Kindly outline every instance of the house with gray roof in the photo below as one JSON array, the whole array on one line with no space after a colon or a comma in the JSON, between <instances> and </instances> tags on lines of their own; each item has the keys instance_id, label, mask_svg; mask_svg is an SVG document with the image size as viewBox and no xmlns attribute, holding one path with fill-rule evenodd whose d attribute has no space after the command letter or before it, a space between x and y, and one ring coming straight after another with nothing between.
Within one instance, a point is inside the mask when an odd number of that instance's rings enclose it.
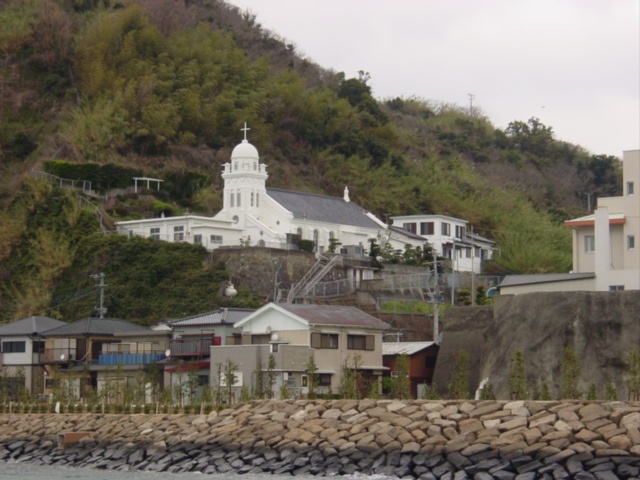
<instances>
[{"instance_id":1,"label":"house with gray roof","mask_svg":"<svg viewBox=\"0 0 640 480\"><path fill-rule=\"evenodd\" d=\"M99 391L100 376L109 376L109 371L118 369L130 371L129 377L133 378L144 365L164 359L164 353L151 348L153 341L146 342L149 348L143 347L137 348L137 343L130 340L129 344L136 344L135 353L129 348L126 352L122 349L123 337L129 335L142 337L152 335L151 330L147 327L119 319L88 317L50 329L42 333L45 341L42 363L48 378L45 387L45 393L52 394L56 386L60 386L60 382L65 382L65 389L77 398L82 398L87 385ZM128 359L123 357L116 363L113 354L129 355ZM139 353L156 355L153 359L149 356L133 357ZM131 381L120 375L125 382Z\"/></svg>"},{"instance_id":2,"label":"house with gray roof","mask_svg":"<svg viewBox=\"0 0 640 480\"><path fill-rule=\"evenodd\" d=\"M44 370L41 364L44 353L44 341L42 333L53 328L65 325L65 323L46 316L32 316L13 322L0 325L0 389L7 388L15 392L18 382L32 394L42 394L44 390Z\"/></svg>"},{"instance_id":3,"label":"house with gray roof","mask_svg":"<svg viewBox=\"0 0 640 480\"><path fill-rule=\"evenodd\" d=\"M259 375L266 375L271 358L272 392L277 397L284 387L292 394L309 394L313 377L318 381L313 386L316 393L338 392L345 369L357 372L358 387L364 395L379 381L385 369L382 359L382 334L391 329L390 325L354 307L346 306L269 303L233 325L241 331L241 344L216 347L211 347L212 380L218 382L216 365L231 362L236 371L236 394L242 387L253 388Z\"/></svg>"}]
</instances>

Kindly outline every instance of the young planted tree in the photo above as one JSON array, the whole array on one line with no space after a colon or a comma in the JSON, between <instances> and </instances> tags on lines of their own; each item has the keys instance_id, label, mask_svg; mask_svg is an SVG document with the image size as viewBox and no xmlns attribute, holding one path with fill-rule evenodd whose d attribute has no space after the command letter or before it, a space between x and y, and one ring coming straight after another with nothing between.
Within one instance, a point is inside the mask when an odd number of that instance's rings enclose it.
<instances>
[{"instance_id":1,"label":"young planted tree","mask_svg":"<svg viewBox=\"0 0 640 480\"><path fill-rule=\"evenodd\" d=\"M234 394L233 389L237 379L235 372L239 366L229 359L228 358L224 365L223 377L224 381L225 389L225 395L228 405L232 405L234 402Z\"/></svg>"},{"instance_id":2,"label":"young planted tree","mask_svg":"<svg viewBox=\"0 0 640 480\"><path fill-rule=\"evenodd\" d=\"M308 379L308 390L307 399L316 399L316 391L318 384L318 373L317 375L318 367L315 361L314 354L309 355L309 360L306 367L307 371Z\"/></svg>"},{"instance_id":3,"label":"young planted tree","mask_svg":"<svg viewBox=\"0 0 640 480\"><path fill-rule=\"evenodd\" d=\"M640 400L640 351L636 350L629 352L626 359L627 364L627 368L625 376L625 383L627 390L628 400L632 401L636 401Z\"/></svg>"},{"instance_id":4,"label":"young planted tree","mask_svg":"<svg viewBox=\"0 0 640 480\"><path fill-rule=\"evenodd\" d=\"M511 366L508 381L508 385L510 397L511 400L522 400L528 398L528 392L526 378L526 374L525 361L523 353L521 350L516 349L513 354L511 361Z\"/></svg>"},{"instance_id":5,"label":"young planted tree","mask_svg":"<svg viewBox=\"0 0 640 480\"><path fill-rule=\"evenodd\" d=\"M254 382L252 396L256 399L261 399L265 396L264 375L261 359L260 361L259 359L254 372L254 377L255 381Z\"/></svg>"},{"instance_id":6,"label":"young planted tree","mask_svg":"<svg viewBox=\"0 0 640 480\"><path fill-rule=\"evenodd\" d=\"M276 363L275 356L272 354L270 354L268 359L266 380L265 383L265 393L268 399L273 398L273 388L275 384L276 372L275 373Z\"/></svg>"},{"instance_id":7,"label":"young planted tree","mask_svg":"<svg viewBox=\"0 0 640 480\"><path fill-rule=\"evenodd\" d=\"M411 398L411 393L409 373L409 358L405 353L397 357L395 368L392 374L390 389L391 398L404 399Z\"/></svg>"},{"instance_id":8,"label":"young planted tree","mask_svg":"<svg viewBox=\"0 0 640 480\"><path fill-rule=\"evenodd\" d=\"M573 347L566 347L563 352L563 355L561 369L561 383L560 394L562 399L580 399L583 393L579 387L580 367L580 361L577 353Z\"/></svg>"},{"instance_id":9,"label":"young planted tree","mask_svg":"<svg viewBox=\"0 0 640 480\"><path fill-rule=\"evenodd\" d=\"M468 370L469 356L465 350L460 350L456 356L451 374L451 378L448 386L449 398L454 399L467 399L470 397L469 388L469 368Z\"/></svg>"}]
</instances>

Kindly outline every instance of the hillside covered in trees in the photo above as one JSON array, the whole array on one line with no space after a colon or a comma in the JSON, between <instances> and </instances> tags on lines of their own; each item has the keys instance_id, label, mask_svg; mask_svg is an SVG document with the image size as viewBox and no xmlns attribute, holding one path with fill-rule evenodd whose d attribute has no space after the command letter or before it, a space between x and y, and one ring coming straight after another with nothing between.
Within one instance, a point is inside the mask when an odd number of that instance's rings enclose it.
<instances>
[{"instance_id":1,"label":"hillside covered in trees","mask_svg":"<svg viewBox=\"0 0 640 480\"><path fill-rule=\"evenodd\" d=\"M555 139L553 129L536 119L514 119L505 130L496 129L480 111L413 97L377 99L370 94L373 80L364 72L354 79L297 56L295 46L261 27L257 18L222 1L128 0L7 0L0 6L0 48L3 64L0 81L0 321L37 313L85 316L92 312L57 305L73 305L73 297L93 285L90 275L109 268L112 275L123 275L122 292L130 299L112 314L146 323L152 318L185 315L220 305L213 286L207 293L197 290L228 278L223 266L205 266L206 252L193 245L162 245L95 234L98 228L92 214L75 206L70 195L28 178L30 169L46 170L61 177L90 180L97 191L131 185L131 176L149 176L166 181L153 203L124 198L108 212L117 221L157 212L214 214L221 206L221 167L241 138L240 127L247 121L252 141L269 167L271 187L341 196L346 184L354 201L381 216L420 213L444 214L469 220L476 232L497 241L499 248L491 274L561 272L571 268L570 232L561 222L586 213L587 199L617 194L620 183L619 161ZM145 283L130 283L134 257L137 270L145 272ZM248 291L236 301L244 306L255 302Z\"/></svg>"}]
</instances>

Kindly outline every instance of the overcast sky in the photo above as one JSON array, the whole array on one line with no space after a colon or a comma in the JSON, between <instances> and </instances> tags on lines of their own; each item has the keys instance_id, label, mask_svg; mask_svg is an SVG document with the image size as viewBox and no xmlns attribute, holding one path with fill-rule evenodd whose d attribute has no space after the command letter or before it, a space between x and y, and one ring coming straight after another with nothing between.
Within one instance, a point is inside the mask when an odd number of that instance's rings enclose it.
<instances>
[{"instance_id":1,"label":"overcast sky","mask_svg":"<svg viewBox=\"0 0 640 480\"><path fill-rule=\"evenodd\" d=\"M640 1L634 0L416 0L228 0L233 4L256 15L262 26L296 45L298 52L323 67L344 72L347 78L356 77L359 70L370 72L373 95L380 99L415 96L428 100L469 107L469 93L474 95L473 105L480 108L496 127L505 128L510 121L536 117L553 128L556 138L580 145L592 153L622 156L622 150L640 149Z\"/></svg>"}]
</instances>

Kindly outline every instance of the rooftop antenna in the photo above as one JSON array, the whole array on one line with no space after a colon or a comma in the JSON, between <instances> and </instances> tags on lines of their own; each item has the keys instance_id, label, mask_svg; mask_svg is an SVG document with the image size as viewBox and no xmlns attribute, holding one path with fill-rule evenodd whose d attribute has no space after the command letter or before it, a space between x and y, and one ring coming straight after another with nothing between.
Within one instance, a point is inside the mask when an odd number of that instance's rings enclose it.
<instances>
[{"instance_id":1,"label":"rooftop antenna","mask_svg":"<svg viewBox=\"0 0 640 480\"><path fill-rule=\"evenodd\" d=\"M468 93L469 99L469 114L473 116L474 112L473 111L473 100L475 99L475 95L470 93Z\"/></svg>"}]
</instances>

